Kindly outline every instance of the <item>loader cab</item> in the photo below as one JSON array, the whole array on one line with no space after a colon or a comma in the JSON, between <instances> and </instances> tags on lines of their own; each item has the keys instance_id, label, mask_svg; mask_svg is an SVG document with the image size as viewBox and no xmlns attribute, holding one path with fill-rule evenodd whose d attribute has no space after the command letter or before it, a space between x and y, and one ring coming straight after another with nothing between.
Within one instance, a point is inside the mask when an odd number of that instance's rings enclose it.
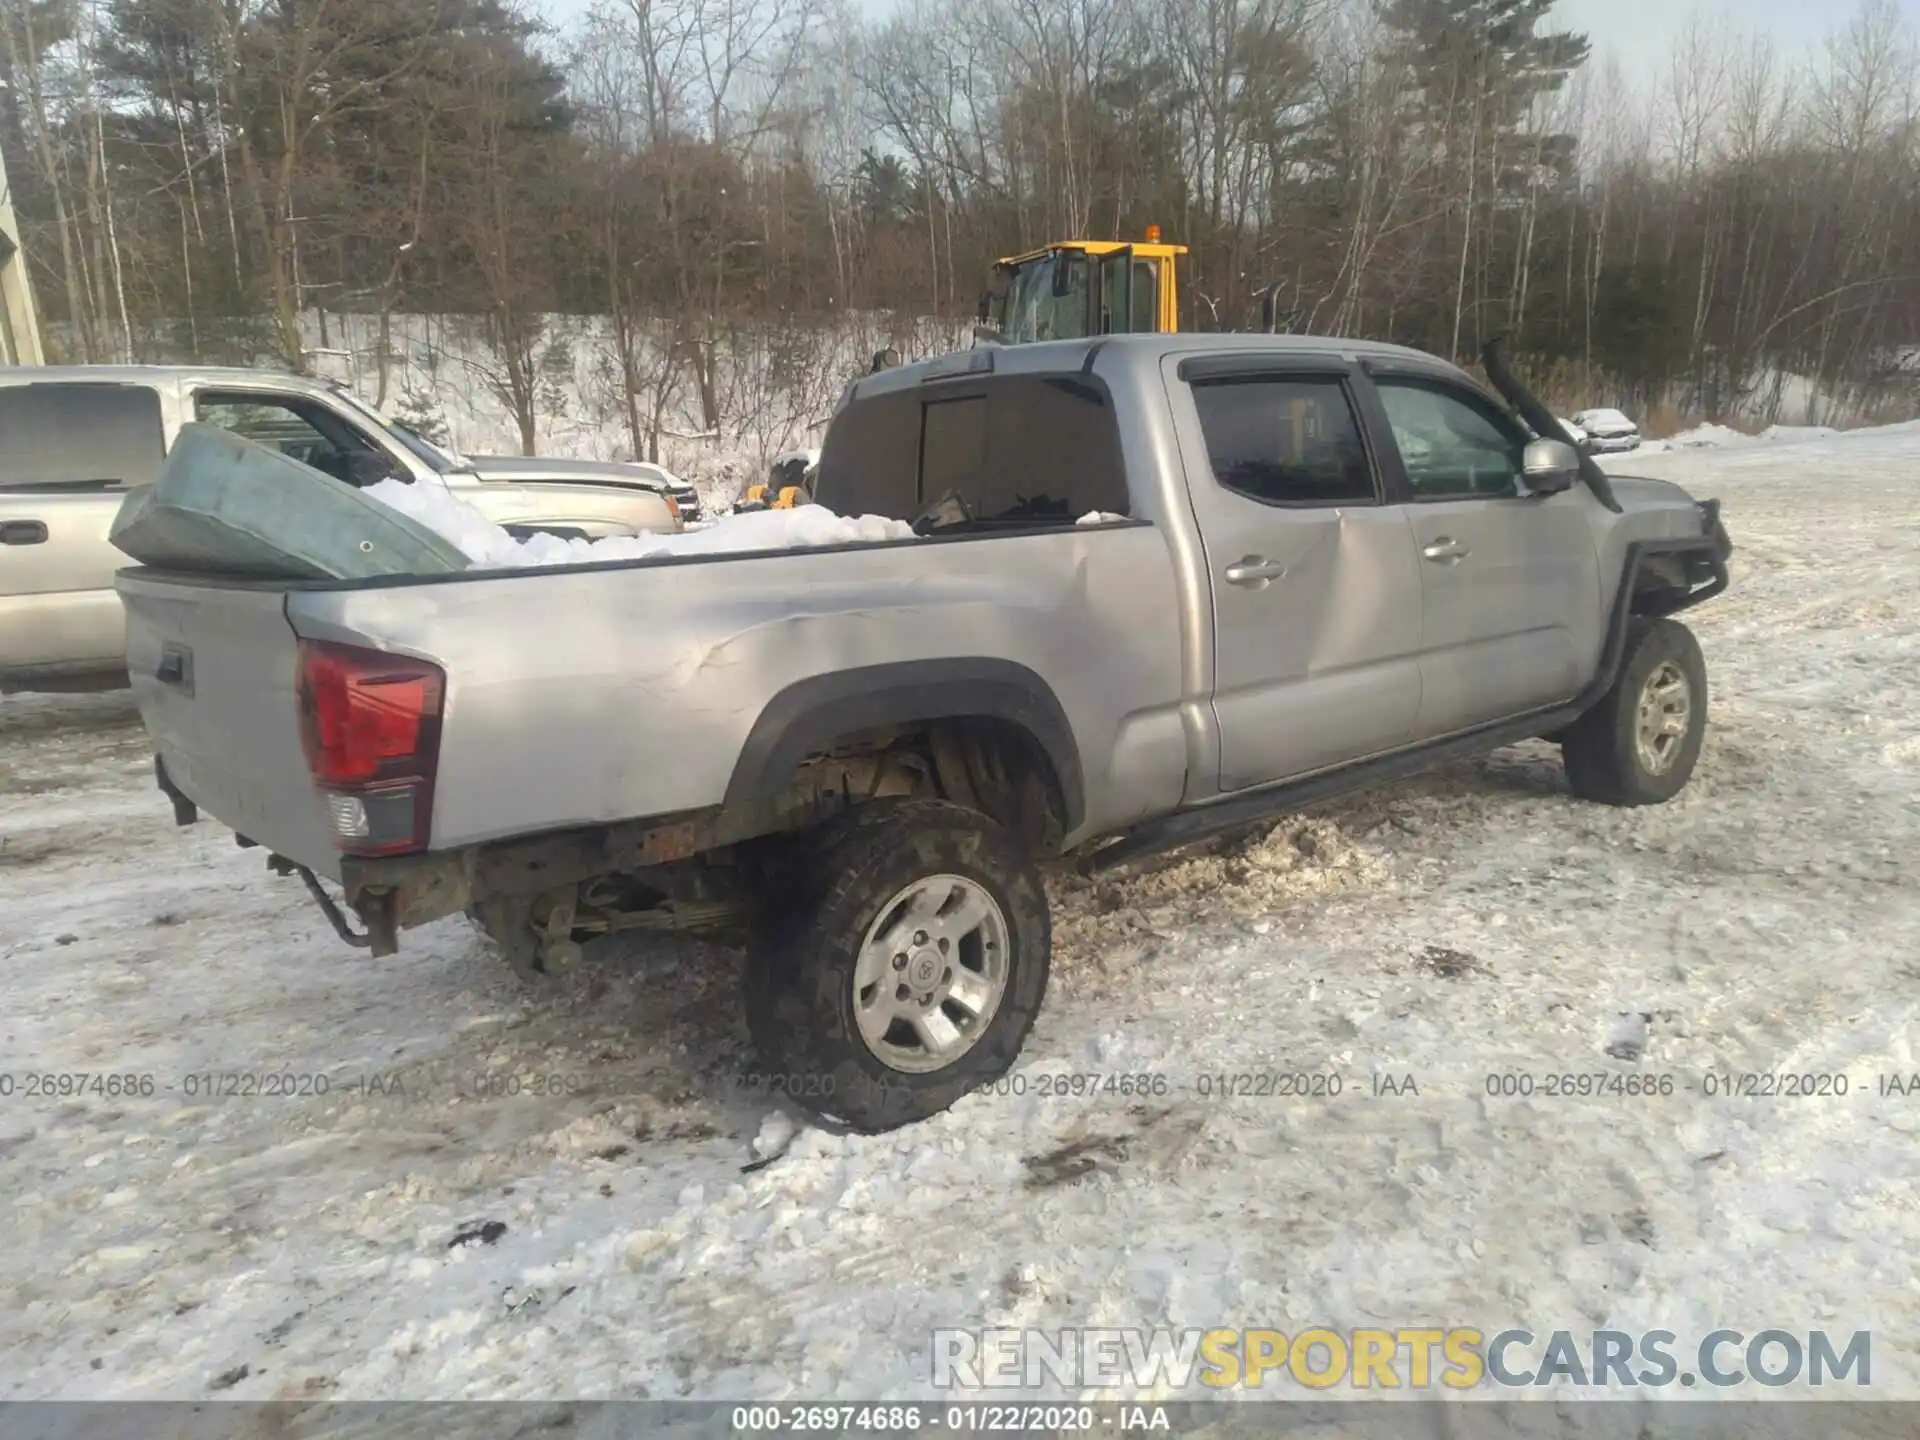
<instances>
[{"instance_id":1,"label":"loader cab","mask_svg":"<svg viewBox=\"0 0 1920 1440\"><path fill-rule=\"evenodd\" d=\"M995 263L995 288L982 297L979 315L987 339L1010 344L1124 333L1172 333L1178 330L1176 260L1187 247L1160 243L1157 230L1150 228L1148 242L1064 241Z\"/></svg>"}]
</instances>

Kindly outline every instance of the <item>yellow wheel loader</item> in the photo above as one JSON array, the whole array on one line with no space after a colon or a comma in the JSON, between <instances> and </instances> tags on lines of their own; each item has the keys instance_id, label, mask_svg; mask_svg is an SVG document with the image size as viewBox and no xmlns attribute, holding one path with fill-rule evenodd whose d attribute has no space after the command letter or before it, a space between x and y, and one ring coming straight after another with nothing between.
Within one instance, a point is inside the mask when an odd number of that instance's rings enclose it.
<instances>
[{"instance_id":1,"label":"yellow wheel loader","mask_svg":"<svg viewBox=\"0 0 1920 1440\"><path fill-rule=\"evenodd\" d=\"M1158 226L1149 226L1144 242L1065 240L995 263L996 288L981 298L978 317L984 329L979 337L1005 344L1081 338L1110 333L1173 333L1179 331L1176 260L1188 253L1187 246L1161 243Z\"/></svg>"},{"instance_id":2,"label":"yellow wheel loader","mask_svg":"<svg viewBox=\"0 0 1920 1440\"><path fill-rule=\"evenodd\" d=\"M1176 333L1180 330L1179 259L1190 252L1187 246L1162 242L1159 226L1148 226L1142 242L1063 240L1023 254L1000 259L994 266L995 286L980 297L976 341L1003 345L1126 333ZM1291 331L1299 317L1297 311L1281 309L1282 281L1253 291L1259 318L1245 317L1245 328L1266 332ZM1221 321L1216 300L1196 296L1210 310L1215 329Z\"/></svg>"}]
</instances>

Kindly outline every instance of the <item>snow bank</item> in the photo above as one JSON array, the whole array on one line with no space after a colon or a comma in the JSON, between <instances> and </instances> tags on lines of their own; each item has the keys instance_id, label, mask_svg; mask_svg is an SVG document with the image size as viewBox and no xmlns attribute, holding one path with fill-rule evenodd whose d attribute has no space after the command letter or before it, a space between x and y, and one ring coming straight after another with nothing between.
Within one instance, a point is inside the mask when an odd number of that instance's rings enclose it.
<instances>
[{"instance_id":1,"label":"snow bank","mask_svg":"<svg viewBox=\"0 0 1920 1440\"><path fill-rule=\"evenodd\" d=\"M1799 426L1775 424L1762 431L1758 438L1761 442L1772 443L1796 442L1832 438L1841 432L1827 426Z\"/></svg>"},{"instance_id":2,"label":"snow bank","mask_svg":"<svg viewBox=\"0 0 1920 1440\"><path fill-rule=\"evenodd\" d=\"M1826 426L1803 426L1775 424L1756 434L1748 434L1724 425L1706 423L1678 433L1666 440L1650 442L1641 447L1642 451L1652 453L1676 450L1747 448L1762 445L1797 443L1832 438L1841 432Z\"/></svg>"},{"instance_id":3,"label":"snow bank","mask_svg":"<svg viewBox=\"0 0 1920 1440\"><path fill-rule=\"evenodd\" d=\"M698 529L678 533L612 537L591 541L542 533L521 541L441 485L385 480L361 492L436 531L457 546L478 569L582 564L689 554L712 554L814 547L850 543L872 543L915 538L909 524L877 516L843 517L817 504L722 517Z\"/></svg>"},{"instance_id":4,"label":"snow bank","mask_svg":"<svg viewBox=\"0 0 1920 1440\"><path fill-rule=\"evenodd\" d=\"M1754 442L1753 438L1733 428L1715 423L1706 423L1678 433L1664 442L1668 448L1675 449L1716 448L1737 446Z\"/></svg>"}]
</instances>

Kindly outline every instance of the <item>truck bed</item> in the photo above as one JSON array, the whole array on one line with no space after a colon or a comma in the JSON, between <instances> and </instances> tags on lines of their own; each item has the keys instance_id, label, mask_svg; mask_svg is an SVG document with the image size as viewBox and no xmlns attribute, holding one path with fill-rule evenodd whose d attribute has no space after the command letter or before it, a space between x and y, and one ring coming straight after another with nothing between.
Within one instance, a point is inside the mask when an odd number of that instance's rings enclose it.
<instances>
[{"instance_id":1,"label":"truck bed","mask_svg":"<svg viewBox=\"0 0 1920 1440\"><path fill-rule=\"evenodd\" d=\"M341 643L432 662L446 676L428 847L438 852L526 834L699 810L737 795L744 766L771 763L782 694L830 688L851 717L883 666L894 689L918 671L993 676L1025 672L1057 700L1081 770L1076 830L1091 834L1179 804L1188 766L1180 715L1181 641L1172 560L1158 528L1128 523L746 555L676 557L596 566L350 582L268 583L123 570L117 584L127 608L129 666L138 702L170 782L195 804L249 838L325 876L339 878L341 860L303 749L296 674L301 640Z\"/></svg>"}]
</instances>

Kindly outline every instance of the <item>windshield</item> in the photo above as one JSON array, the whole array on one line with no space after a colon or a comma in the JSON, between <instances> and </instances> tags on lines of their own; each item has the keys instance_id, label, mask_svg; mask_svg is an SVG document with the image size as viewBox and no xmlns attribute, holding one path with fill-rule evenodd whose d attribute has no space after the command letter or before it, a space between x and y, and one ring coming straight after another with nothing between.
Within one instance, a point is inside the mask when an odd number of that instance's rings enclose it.
<instances>
[{"instance_id":1,"label":"windshield","mask_svg":"<svg viewBox=\"0 0 1920 1440\"><path fill-rule=\"evenodd\" d=\"M336 385L332 391L341 400L378 427L417 459L439 474L447 474L462 467L463 463L458 457L436 445L403 422L386 417L351 391Z\"/></svg>"},{"instance_id":2,"label":"windshield","mask_svg":"<svg viewBox=\"0 0 1920 1440\"><path fill-rule=\"evenodd\" d=\"M440 448L403 422L381 417L383 425L393 437L436 472L444 474L460 468L462 462L448 452Z\"/></svg>"},{"instance_id":3,"label":"windshield","mask_svg":"<svg viewBox=\"0 0 1920 1440\"><path fill-rule=\"evenodd\" d=\"M1009 344L1059 339L1084 338L1088 333L1088 265L1085 255L1064 251L1068 272L1068 294L1056 298L1052 292L1053 255L1049 254L1012 268L1005 300L1001 339Z\"/></svg>"}]
</instances>

